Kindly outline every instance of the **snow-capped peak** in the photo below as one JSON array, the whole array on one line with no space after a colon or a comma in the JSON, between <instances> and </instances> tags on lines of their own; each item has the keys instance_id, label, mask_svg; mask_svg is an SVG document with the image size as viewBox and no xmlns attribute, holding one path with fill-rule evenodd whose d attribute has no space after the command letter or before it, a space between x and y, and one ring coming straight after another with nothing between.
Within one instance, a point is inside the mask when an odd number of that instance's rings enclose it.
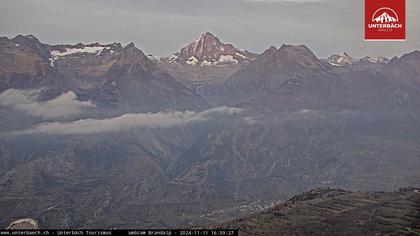
<instances>
[{"instance_id":1,"label":"snow-capped peak","mask_svg":"<svg viewBox=\"0 0 420 236\"><path fill-rule=\"evenodd\" d=\"M354 58L345 52L341 52L343 53L333 55L329 57L328 58L327 60L329 64L339 67L340 66L346 66L356 64L360 62L367 62L375 64L380 64L389 62L389 59L385 57L366 57L359 59Z\"/></svg>"},{"instance_id":2,"label":"snow-capped peak","mask_svg":"<svg viewBox=\"0 0 420 236\"><path fill-rule=\"evenodd\" d=\"M221 40L209 32L207 32L202 34L199 38L194 41L167 58L168 61L175 62L192 65L208 66L215 65L235 64L245 62L254 59L256 55L245 50L238 49L230 44L226 44L220 41Z\"/></svg>"},{"instance_id":3,"label":"snow-capped peak","mask_svg":"<svg viewBox=\"0 0 420 236\"><path fill-rule=\"evenodd\" d=\"M328 58L328 63L335 66L344 66L354 64L358 62L358 59L356 59L352 57L348 54L345 52L343 52L338 55L337 54L333 55Z\"/></svg>"}]
</instances>

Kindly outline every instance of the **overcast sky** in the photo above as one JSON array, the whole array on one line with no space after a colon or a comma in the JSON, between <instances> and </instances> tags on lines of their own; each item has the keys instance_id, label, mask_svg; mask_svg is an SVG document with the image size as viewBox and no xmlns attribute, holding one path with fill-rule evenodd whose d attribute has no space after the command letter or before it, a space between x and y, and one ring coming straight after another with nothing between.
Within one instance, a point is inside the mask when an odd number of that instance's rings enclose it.
<instances>
[{"instance_id":1,"label":"overcast sky","mask_svg":"<svg viewBox=\"0 0 420 236\"><path fill-rule=\"evenodd\" d=\"M305 44L319 57L325 57L333 53L345 51L356 57L370 56L398 56L406 52L420 48L420 0L407 0L407 42L364 42L363 24L364 0L114 0L0 0L0 36L13 37L18 34L33 34L43 42L51 44L100 42L107 43L116 41L125 44L132 42L147 54L166 56L176 51L206 31L212 32L224 42L231 43L238 47L258 53L272 45L279 47L282 43L290 44Z\"/></svg>"}]
</instances>

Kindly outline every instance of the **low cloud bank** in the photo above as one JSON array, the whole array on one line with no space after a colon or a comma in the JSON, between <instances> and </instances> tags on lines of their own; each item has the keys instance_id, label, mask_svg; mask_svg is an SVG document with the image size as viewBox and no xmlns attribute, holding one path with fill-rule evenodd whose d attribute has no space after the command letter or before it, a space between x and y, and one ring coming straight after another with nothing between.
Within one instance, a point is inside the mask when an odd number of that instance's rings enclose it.
<instances>
[{"instance_id":1,"label":"low cloud bank","mask_svg":"<svg viewBox=\"0 0 420 236\"><path fill-rule=\"evenodd\" d=\"M199 112L191 111L180 112L178 111L151 113L130 113L111 118L103 119L83 119L71 122L52 122L42 123L26 130L15 132L15 134L54 134L58 135L77 134L90 134L108 132L115 132L127 130L135 128L165 128L177 126L184 126L188 124L207 121L208 120L217 118L226 115L231 115L239 113L244 110L240 108L222 106Z\"/></svg>"},{"instance_id":2,"label":"low cloud bank","mask_svg":"<svg viewBox=\"0 0 420 236\"><path fill-rule=\"evenodd\" d=\"M92 102L88 101L81 101L77 100L77 96L74 92L70 91L66 93L60 95L50 100L44 101L39 101L39 95L42 89L34 90L27 90L9 89L0 94L0 105L2 106L9 107L15 110L22 111L30 115L45 118L43 119L58 118L69 117L76 116L80 114L84 108L92 107L96 106Z\"/></svg>"}]
</instances>

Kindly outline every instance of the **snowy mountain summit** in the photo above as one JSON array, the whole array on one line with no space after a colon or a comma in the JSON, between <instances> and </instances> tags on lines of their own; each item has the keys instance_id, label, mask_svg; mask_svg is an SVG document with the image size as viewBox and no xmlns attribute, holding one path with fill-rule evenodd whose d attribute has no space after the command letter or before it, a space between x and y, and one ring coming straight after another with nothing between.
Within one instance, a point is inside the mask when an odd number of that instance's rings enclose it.
<instances>
[{"instance_id":1,"label":"snowy mountain summit","mask_svg":"<svg viewBox=\"0 0 420 236\"><path fill-rule=\"evenodd\" d=\"M352 57L348 54L345 52L340 53L342 54L337 55L333 55L328 58L329 65L330 64L334 66L344 66L354 64L358 62L358 60Z\"/></svg>"},{"instance_id":2,"label":"snowy mountain summit","mask_svg":"<svg viewBox=\"0 0 420 236\"><path fill-rule=\"evenodd\" d=\"M345 52L340 53L342 54L334 54L327 58L328 63L334 66L335 66L339 67L352 65L363 62L364 63L381 64L390 62L389 61L389 59L385 57L366 57L359 59L354 58Z\"/></svg>"},{"instance_id":3,"label":"snowy mountain summit","mask_svg":"<svg viewBox=\"0 0 420 236\"><path fill-rule=\"evenodd\" d=\"M197 39L169 57L168 59L169 61L192 65L207 66L218 65L235 64L242 63L250 61L256 57L256 54L251 53L245 50L238 49L231 44L226 44L222 42L215 36L211 33L207 32L204 33Z\"/></svg>"}]
</instances>

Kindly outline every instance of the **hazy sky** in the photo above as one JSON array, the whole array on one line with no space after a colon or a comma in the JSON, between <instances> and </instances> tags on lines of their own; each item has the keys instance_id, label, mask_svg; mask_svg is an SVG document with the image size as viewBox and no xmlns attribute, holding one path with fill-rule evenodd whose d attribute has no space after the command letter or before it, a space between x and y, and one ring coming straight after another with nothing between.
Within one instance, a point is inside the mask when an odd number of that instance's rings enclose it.
<instances>
[{"instance_id":1,"label":"hazy sky","mask_svg":"<svg viewBox=\"0 0 420 236\"><path fill-rule=\"evenodd\" d=\"M169 55L193 40L206 31L212 32L224 42L231 43L238 47L258 53L272 45L279 47L282 43L290 44L305 44L319 57L325 57L333 53L345 51L356 57L362 57L367 55L378 56L394 56L420 48L420 0L407 0L407 42L367 42L363 40L364 0L114 0L0 0L0 36L13 37L18 34L33 34L43 42L51 44L89 42L120 42L124 44L131 42L146 53L161 56Z\"/></svg>"}]
</instances>

